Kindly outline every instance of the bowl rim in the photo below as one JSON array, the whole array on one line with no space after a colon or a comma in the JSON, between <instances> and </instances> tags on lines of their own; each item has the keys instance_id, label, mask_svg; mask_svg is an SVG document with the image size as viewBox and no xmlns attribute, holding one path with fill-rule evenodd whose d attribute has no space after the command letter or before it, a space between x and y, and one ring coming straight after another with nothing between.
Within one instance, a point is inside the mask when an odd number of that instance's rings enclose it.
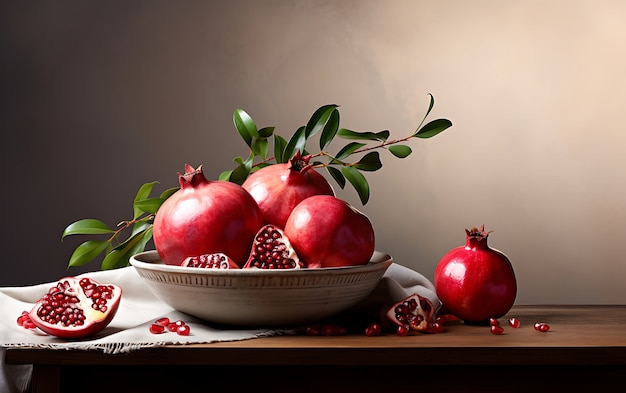
<instances>
[{"instance_id":1,"label":"bowl rim","mask_svg":"<svg viewBox=\"0 0 626 393\"><path fill-rule=\"evenodd\" d=\"M164 273L168 273L217 276L234 276L241 277L260 276L279 275L283 276L294 275L318 275L365 272L373 270L377 270L383 267L388 267L393 261L393 257L389 254L376 250L367 264L337 267L272 270L254 268L244 269L202 269L198 268L173 265L167 265L159 258L157 250L147 250L134 255L129 259L129 263L137 269L149 270Z\"/></svg>"}]
</instances>

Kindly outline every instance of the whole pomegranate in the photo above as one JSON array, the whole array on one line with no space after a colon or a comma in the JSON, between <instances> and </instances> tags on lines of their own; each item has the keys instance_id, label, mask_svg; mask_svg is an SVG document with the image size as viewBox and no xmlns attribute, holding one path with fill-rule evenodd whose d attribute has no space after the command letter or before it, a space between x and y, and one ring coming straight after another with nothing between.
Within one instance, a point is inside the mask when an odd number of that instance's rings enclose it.
<instances>
[{"instance_id":1,"label":"whole pomegranate","mask_svg":"<svg viewBox=\"0 0 626 393\"><path fill-rule=\"evenodd\" d=\"M153 225L153 238L156 250L161 258L166 264L179 265L188 257L194 257L206 254L222 253L229 257L240 267L246 262L255 234L263 224L261 213L257 204L247 191L237 184L225 181L208 181L204 175L201 166L194 170L190 165L186 165L186 173L179 176L180 189L166 200L158 210Z\"/></svg>"},{"instance_id":2,"label":"whole pomegranate","mask_svg":"<svg viewBox=\"0 0 626 393\"><path fill-rule=\"evenodd\" d=\"M300 202L310 196L317 195L335 195L333 190L328 181L309 164L310 155L302 157L299 151L288 163L275 164L264 167L249 175L242 185L252 196L259 206L265 223L275 225L280 228L284 228L288 217L295 206Z\"/></svg>"},{"instance_id":3,"label":"whole pomegranate","mask_svg":"<svg viewBox=\"0 0 626 393\"><path fill-rule=\"evenodd\" d=\"M122 291L119 286L112 284L101 284L87 277L65 277L58 281L34 306L29 314L30 319L35 326L47 333L58 337L71 339L87 337L100 331L108 325L116 314L121 298Z\"/></svg>"},{"instance_id":4,"label":"whole pomegranate","mask_svg":"<svg viewBox=\"0 0 626 393\"><path fill-rule=\"evenodd\" d=\"M442 257L436 268L434 275L434 283L437 294L444 306L450 313L466 322L475 323L485 323L491 318L498 318L506 314L512 306L516 298L517 286L514 271L508 258L503 253L488 246L487 239L490 232L485 232L484 225L480 228L466 229L466 244L451 250Z\"/></svg>"},{"instance_id":5,"label":"whole pomegranate","mask_svg":"<svg viewBox=\"0 0 626 393\"><path fill-rule=\"evenodd\" d=\"M336 267L367 264L373 254L375 247L375 236L373 227L368 217L343 200L334 196L324 195L316 195L308 198L299 203L293 210L286 223L284 233L290 241L297 254L307 267L311 268L328 267Z\"/></svg>"}]
</instances>

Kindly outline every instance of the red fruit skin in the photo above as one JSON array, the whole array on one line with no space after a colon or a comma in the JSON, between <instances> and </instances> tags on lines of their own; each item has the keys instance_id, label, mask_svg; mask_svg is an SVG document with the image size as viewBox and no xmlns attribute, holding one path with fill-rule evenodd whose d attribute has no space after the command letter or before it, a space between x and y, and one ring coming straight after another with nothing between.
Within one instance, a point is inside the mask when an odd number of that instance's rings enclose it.
<instances>
[{"instance_id":1,"label":"red fruit skin","mask_svg":"<svg viewBox=\"0 0 626 393\"><path fill-rule=\"evenodd\" d=\"M288 163L275 164L260 169L249 175L242 185L252 196L259 206L265 224L274 224L283 230L289 216L298 203L307 198L314 195L335 195L334 191L326 179L308 164L308 158L302 158L298 155Z\"/></svg>"},{"instance_id":2,"label":"red fruit skin","mask_svg":"<svg viewBox=\"0 0 626 393\"><path fill-rule=\"evenodd\" d=\"M500 251L490 248L487 243L488 232L484 232L484 226L480 229L474 228L470 231L466 230L466 245L452 249L442 257L436 268L434 275L434 283L437 294L446 309L458 318L468 322L484 322L492 318L499 318L505 315L511 308L516 298L517 286L514 270L507 256Z\"/></svg>"},{"instance_id":3,"label":"red fruit skin","mask_svg":"<svg viewBox=\"0 0 626 393\"><path fill-rule=\"evenodd\" d=\"M78 339L87 337L97 333L104 329L112 320L117 312L121 298L122 290L119 286L112 284L105 284L114 288L115 296L107 302L108 310L105 314L95 311L85 310L85 314L91 312L92 318L85 321L85 325L78 327L61 327L43 320L37 315L37 311L42 305L42 300L38 300L29 313L30 319L38 328L46 333L60 338L69 339ZM81 278L71 277L65 277L58 281L71 280L77 281ZM90 280L98 285L97 281Z\"/></svg>"},{"instance_id":4,"label":"red fruit skin","mask_svg":"<svg viewBox=\"0 0 626 393\"><path fill-rule=\"evenodd\" d=\"M375 236L373 228L369 218L348 203L334 196L322 195L316 195L308 198L297 205L288 218L284 231L301 260L310 268L340 267L367 264L373 254L375 247Z\"/></svg>"},{"instance_id":5,"label":"red fruit skin","mask_svg":"<svg viewBox=\"0 0 626 393\"><path fill-rule=\"evenodd\" d=\"M180 189L166 200L157 211L153 226L153 238L156 250L163 262L169 265L180 265L186 258L205 254L224 253L240 267L246 262L254 236L263 223L259 207L247 191L235 183L224 181L210 181L206 179L200 167L195 170L186 164L186 173L179 176Z\"/></svg>"}]
</instances>

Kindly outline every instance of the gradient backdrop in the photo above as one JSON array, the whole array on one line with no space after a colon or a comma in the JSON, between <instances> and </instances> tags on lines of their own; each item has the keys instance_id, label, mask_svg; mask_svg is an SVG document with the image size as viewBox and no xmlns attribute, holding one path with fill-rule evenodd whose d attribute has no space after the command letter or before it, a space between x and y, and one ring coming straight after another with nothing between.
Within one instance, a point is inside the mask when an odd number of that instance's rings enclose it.
<instances>
[{"instance_id":1,"label":"gradient backdrop","mask_svg":"<svg viewBox=\"0 0 626 393\"><path fill-rule=\"evenodd\" d=\"M132 201L138 187L147 181L160 180L160 190L177 185L177 174L186 164L202 165L211 179L232 166L233 157L248 154L231 121L234 108L244 108L260 126L276 126L279 134L289 137L321 104L340 104L342 126L361 131L389 130L397 138L412 133L428 106L428 92L436 98L431 118L448 117L455 126L431 140L412 140L413 155L403 161L383 153L384 169L367 175L372 187L371 201L363 207L351 187L337 193L369 215L377 230L377 248L430 278L441 255L465 242L464 229L483 224L492 231L489 244L509 255L519 280L518 304L585 303L626 303L626 154L626 24L626 2L618 0L580 1L451 1L366 0L238 1L3 2L0 6L1 103L2 219L0 286L29 285L99 268L99 263L67 270L67 258L83 238L59 239L66 225L81 218L99 218L111 225L132 217Z\"/></svg>"}]
</instances>

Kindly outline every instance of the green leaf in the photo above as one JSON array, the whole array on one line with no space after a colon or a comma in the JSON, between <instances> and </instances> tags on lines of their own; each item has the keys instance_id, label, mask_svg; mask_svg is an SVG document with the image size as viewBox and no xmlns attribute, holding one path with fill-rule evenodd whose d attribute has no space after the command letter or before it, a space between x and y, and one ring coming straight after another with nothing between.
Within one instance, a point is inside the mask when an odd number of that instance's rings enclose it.
<instances>
[{"instance_id":1,"label":"green leaf","mask_svg":"<svg viewBox=\"0 0 626 393\"><path fill-rule=\"evenodd\" d=\"M359 170L353 167L346 166L342 168L342 173L355 189L363 205L367 203L369 199L370 193L369 185L366 179Z\"/></svg>"},{"instance_id":2,"label":"green leaf","mask_svg":"<svg viewBox=\"0 0 626 393\"><path fill-rule=\"evenodd\" d=\"M269 144L267 138L258 138L254 137L252 143L252 153L266 160L269 147Z\"/></svg>"},{"instance_id":3,"label":"green leaf","mask_svg":"<svg viewBox=\"0 0 626 393\"><path fill-rule=\"evenodd\" d=\"M378 141L385 142L389 137L391 133L387 130L381 131L376 133L370 132L358 132L342 128L338 131L337 135L345 139L366 140L374 141Z\"/></svg>"},{"instance_id":4,"label":"green leaf","mask_svg":"<svg viewBox=\"0 0 626 393\"><path fill-rule=\"evenodd\" d=\"M243 184L243 183L248 176L251 170L251 166L247 165L246 163L242 163L233 170L230 176L229 181L233 182L240 185Z\"/></svg>"},{"instance_id":5,"label":"green leaf","mask_svg":"<svg viewBox=\"0 0 626 393\"><path fill-rule=\"evenodd\" d=\"M152 237L152 228L150 228L145 231L139 232L131 237L121 244L116 247L107 254L103 260L101 266L101 270L109 270L128 266L130 257L144 250L147 243Z\"/></svg>"},{"instance_id":6,"label":"green leaf","mask_svg":"<svg viewBox=\"0 0 626 393\"><path fill-rule=\"evenodd\" d=\"M437 119L430 122L425 125L412 136L425 139L430 138L440 133L453 125L449 119Z\"/></svg>"},{"instance_id":7,"label":"green leaf","mask_svg":"<svg viewBox=\"0 0 626 393\"><path fill-rule=\"evenodd\" d=\"M131 236L133 236L140 232L142 232L152 228L152 223L149 221L137 221L133 226Z\"/></svg>"},{"instance_id":8,"label":"green leaf","mask_svg":"<svg viewBox=\"0 0 626 393\"><path fill-rule=\"evenodd\" d=\"M135 197L135 201L144 199L148 198L152 190L155 185L159 184L159 182L155 181L154 182L146 183L141 186L138 191Z\"/></svg>"},{"instance_id":9,"label":"green leaf","mask_svg":"<svg viewBox=\"0 0 626 393\"><path fill-rule=\"evenodd\" d=\"M353 165L356 169L367 171L375 171L381 168L382 166L378 152L370 152L361 158L357 163Z\"/></svg>"},{"instance_id":10,"label":"green leaf","mask_svg":"<svg viewBox=\"0 0 626 393\"><path fill-rule=\"evenodd\" d=\"M237 108L234 112L233 117L233 121L235 126L237 130L248 146L252 146L252 139L255 137L259 137L259 135L256 124L253 120L244 110Z\"/></svg>"},{"instance_id":11,"label":"green leaf","mask_svg":"<svg viewBox=\"0 0 626 393\"><path fill-rule=\"evenodd\" d=\"M344 189L346 182L346 180L342 173L338 169L333 167L327 166L326 168L328 172L331 176L337 183L340 187L342 189Z\"/></svg>"},{"instance_id":12,"label":"green leaf","mask_svg":"<svg viewBox=\"0 0 626 393\"><path fill-rule=\"evenodd\" d=\"M275 128L276 127L265 127L258 130L259 137L264 138L268 138L272 136L274 132Z\"/></svg>"},{"instance_id":13,"label":"green leaf","mask_svg":"<svg viewBox=\"0 0 626 393\"><path fill-rule=\"evenodd\" d=\"M165 199L169 198L171 196L175 193L181 188L179 187L175 187L167 189L161 193L160 198Z\"/></svg>"},{"instance_id":14,"label":"green leaf","mask_svg":"<svg viewBox=\"0 0 626 393\"><path fill-rule=\"evenodd\" d=\"M434 106L434 99L433 95L429 93L430 100L428 109L422 120L420 122L417 128L417 130L419 130L431 111Z\"/></svg>"},{"instance_id":15,"label":"green leaf","mask_svg":"<svg viewBox=\"0 0 626 393\"><path fill-rule=\"evenodd\" d=\"M158 197L156 198L151 198L140 200L134 202L134 208L135 212L140 212L140 214L135 213L134 219L139 218L143 213L147 213L151 214L156 213L162 204L166 199Z\"/></svg>"},{"instance_id":16,"label":"green leaf","mask_svg":"<svg viewBox=\"0 0 626 393\"><path fill-rule=\"evenodd\" d=\"M412 153L412 149L408 146L404 145L392 145L388 147L388 149L393 155L399 158L404 158L411 154Z\"/></svg>"},{"instance_id":17,"label":"green leaf","mask_svg":"<svg viewBox=\"0 0 626 393\"><path fill-rule=\"evenodd\" d=\"M364 143L352 142L351 142L345 146L335 155L335 159L340 160L340 161L346 158L356 151L357 150L366 145Z\"/></svg>"},{"instance_id":18,"label":"green leaf","mask_svg":"<svg viewBox=\"0 0 626 393\"><path fill-rule=\"evenodd\" d=\"M114 233L116 231L112 229L103 222L99 220L95 219L83 219L75 222L66 227L62 235L62 240L66 237L72 235L93 235Z\"/></svg>"},{"instance_id":19,"label":"green leaf","mask_svg":"<svg viewBox=\"0 0 626 393\"><path fill-rule=\"evenodd\" d=\"M109 242L105 240L88 240L77 247L72 254L68 263L68 267L80 266L85 264L91 261L96 258L99 254L105 250L109 244Z\"/></svg>"},{"instance_id":20,"label":"green leaf","mask_svg":"<svg viewBox=\"0 0 626 393\"><path fill-rule=\"evenodd\" d=\"M335 112L338 106L333 104L329 104L321 107L316 110L309 120L306 126L306 131L305 131L307 139L318 133L319 131L323 130L331 117L333 112Z\"/></svg>"},{"instance_id":21,"label":"green leaf","mask_svg":"<svg viewBox=\"0 0 626 393\"><path fill-rule=\"evenodd\" d=\"M286 162L294 156L297 151L304 152L306 144L306 127L300 127L294 134L289 141L284 151L282 159Z\"/></svg>"},{"instance_id":22,"label":"green leaf","mask_svg":"<svg viewBox=\"0 0 626 393\"><path fill-rule=\"evenodd\" d=\"M218 180L225 181L230 181L231 175L232 177L233 170L227 170L222 172L221 172L218 177Z\"/></svg>"},{"instance_id":23,"label":"green leaf","mask_svg":"<svg viewBox=\"0 0 626 393\"><path fill-rule=\"evenodd\" d=\"M286 139L285 139L279 135L274 135L274 157L276 161L276 163L284 163L288 162L289 157L285 157L285 151L287 144L287 143Z\"/></svg>"},{"instance_id":24,"label":"green leaf","mask_svg":"<svg viewBox=\"0 0 626 393\"><path fill-rule=\"evenodd\" d=\"M338 131L339 125L339 111L335 108L330 114L328 120L324 126L320 138L319 144L322 151L330 144L336 135Z\"/></svg>"}]
</instances>

